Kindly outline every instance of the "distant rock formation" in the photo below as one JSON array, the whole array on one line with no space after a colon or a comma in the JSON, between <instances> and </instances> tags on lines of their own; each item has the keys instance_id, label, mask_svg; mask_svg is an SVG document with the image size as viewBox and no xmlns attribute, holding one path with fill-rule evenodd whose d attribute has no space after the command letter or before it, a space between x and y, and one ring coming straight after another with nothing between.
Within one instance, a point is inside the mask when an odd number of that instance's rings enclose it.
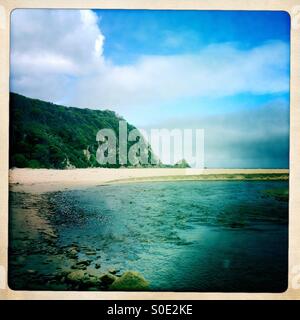
<instances>
[{"instance_id":1,"label":"distant rock formation","mask_svg":"<svg viewBox=\"0 0 300 320\"><path fill-rule=\"evenodd\" d=\"M174 167L179 168L190 168L190 166L186 160L184 159L181 160L174 165Z\"/></svg>"}]
</instances>

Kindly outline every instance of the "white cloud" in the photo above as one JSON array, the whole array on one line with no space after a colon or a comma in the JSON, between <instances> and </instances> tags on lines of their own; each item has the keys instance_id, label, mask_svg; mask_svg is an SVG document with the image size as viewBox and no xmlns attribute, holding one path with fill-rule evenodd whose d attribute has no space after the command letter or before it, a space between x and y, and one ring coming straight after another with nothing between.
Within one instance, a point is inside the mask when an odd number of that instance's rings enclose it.
<instances>
[{"instance_id":1,"label":"white cloud","mask_svg":"<svg viewBox=\"0 0 300 320\"><path fill-rule=\"evenodd\" d=\"M75 88L76 83L83 77L90 75L94 72L94 66L100 67L103 63L103 49L104 37L97 24L97 18L96 14L88 10L81 11L77 10L41 10L17 9L12 13L11 34L11 90L32 97L39 98L54 102L62 101L66 101L66 96L71 96Z\"/></svg>"},{"instance_id":2,"label":"white cloud","mask_svg":"<svg viewBox=\"0 0 300 320\"><path fill-rule=\"evenodd\" d=\"M189 55L159 56L143 56L132 65L118 66L105 59L104 44L105 39L99 27L96 14L88 10L81 11L71 10L15 10L12 16L12 47L11 62L12 78L11 85L14 92L55 102L63 102L77 106L100 108L113 108L122 114L122 109L129 106L138 108L157 105L161 102L168 102L179 98L192 97L228 96L243 93L257 94L287 92L289 88L288 67L288 46L281 42L270 42L249 50L241 50L232 44L217 44L202 48L199 52Z\"/></svg>"}]
</instances>

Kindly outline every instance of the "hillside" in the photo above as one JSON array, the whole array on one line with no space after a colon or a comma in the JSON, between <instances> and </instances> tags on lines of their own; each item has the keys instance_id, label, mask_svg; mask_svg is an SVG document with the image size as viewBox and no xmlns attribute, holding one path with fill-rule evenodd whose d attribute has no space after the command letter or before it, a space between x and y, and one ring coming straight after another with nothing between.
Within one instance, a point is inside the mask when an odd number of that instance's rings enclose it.
<instances>
[{"instance_id":1,"label":"hillside","mask_svg":"<svg viewBox=\"0 0 300 320\"><path fill-rule=\"evenodd\" d=\"M114 112L109 110L93 110L62 106L39 100L28 98L18 94L12 93L10 95L10 167L49 168L61 169L74 167L78 168L95 167L100 166L96 160L96 151L98 147L98 143L96 140L96 135L99 130L105 128L112 128L118 137L119 129L119 121L124 119L119 116ZM117 164L113 165L102 165L102 167L120 167L118 159L118 150L117 152ZM128 132L136 127L128 124ZM128 143L128 149L135 142ZM149 156L152 151L148 144Z\"/></svg>"}]
</instances>

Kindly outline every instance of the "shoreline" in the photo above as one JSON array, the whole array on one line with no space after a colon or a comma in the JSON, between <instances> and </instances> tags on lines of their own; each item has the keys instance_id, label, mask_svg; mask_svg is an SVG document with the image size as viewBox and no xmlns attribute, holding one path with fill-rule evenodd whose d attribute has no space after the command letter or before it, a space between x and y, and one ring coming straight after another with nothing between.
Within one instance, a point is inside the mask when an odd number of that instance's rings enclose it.
<instances>
[{"instance_id":1,"label":"shoreline","mask_svg":"<svg viewBox=\"0 0 300 320\"><path fill-rule=\"evenodd\" d=\"M289 169L194 169L190 168L186 169L178 168L122 168L118 169L96 168L60 170L52 169L33 169L25 168L23 169L9 169L9 183L10 191L16 192L37 193L41 193L83 188L100 185L131 183L148 182L179 181L236 181L240 180L251 181L264 181L285 180L289 179Z\"/></svg>"}]
</instances>

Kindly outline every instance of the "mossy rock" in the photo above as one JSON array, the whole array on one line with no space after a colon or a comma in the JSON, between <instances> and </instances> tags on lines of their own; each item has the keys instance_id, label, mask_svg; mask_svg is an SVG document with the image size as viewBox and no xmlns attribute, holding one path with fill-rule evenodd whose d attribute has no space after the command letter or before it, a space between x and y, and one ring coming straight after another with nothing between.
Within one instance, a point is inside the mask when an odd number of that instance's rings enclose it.
<instances>
[{"instance_id":1,"label":"mossy rock","mask_svg":"<svg viewBox=\"0 0 300 320\"><path fill-rule=\"evenodd\" d=\"M88 287L94 287L98 288L101 283L101 280L100 280L95 276L87 274L85 274L85 275L81 282L82 282L82 284Z\"/></svg>"},{"instance_id":2,"label":"mossy rock","mask_svg":"<svg viewBox=\"0 0 300 320\"><path fill-rule=\"evenodd\" d=\"M83 289L91 287L100 287L101 283L101 280L97 277L93 275L87 273L81 270L75 270L77 271L70 272L66 277L67 282L68 282L74 285L76 285L80 286L78 287Z\"/></svg>"},{"instance_id":3,"label":"mossy rock","mask_svg":"<svg viewBox=\"0 0 300 320\"><path fill-rule=\"evenodd\" d=\"M71 282L78 282L82 281L82 280L85 276L85 272L81 270L75 270L77 271L70 272L67 276L66 278Z\"/></svg>"},{"instance_id":4,"label":"mossy rock","mask_svg":"<svg viewBox=\"0 0 300 320\"><path fill-rule=\"evenodd\" d=\"M138 272L128 271L118 278L111 284L109 288L110 290L121 291L145 291L149 289L149 282L144 279Z\"/></svg>"},{"instance_id":5,"label":"mossy rock","mask_svg":"<svg viewBox=\"0 0 300 320\"><path fill-rule=\"evenodd\" d=\"M101 275L100 278L99 278L102 284L102 285L107 286L111 285L116 279L116 276L113 275L109 273L108 273Z\"/></svg>"}]
</instances>

